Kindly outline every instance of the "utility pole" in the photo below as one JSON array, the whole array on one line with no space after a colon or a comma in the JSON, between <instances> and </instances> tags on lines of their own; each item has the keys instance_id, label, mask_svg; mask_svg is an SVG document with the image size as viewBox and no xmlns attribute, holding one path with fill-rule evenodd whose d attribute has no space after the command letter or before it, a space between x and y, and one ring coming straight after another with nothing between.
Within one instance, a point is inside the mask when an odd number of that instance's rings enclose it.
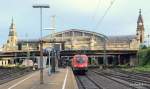
<instances>
[{"instance_id":1,"label":"utility pole","mask_svg":"<svg viewBox=\"0 0 150 89\"><path fill-rule=\"evenodd\" d=\"M28 38L28 34L26 33L27 45L27 65L29 68L29 62L30 56L29 47Z\"/></svg>"},{"instance_id":2,"label":"utility pole","mask_svg":"<svg viewBox=\"0 0 150 89\"><path fill-rule=\"evenodd\" d=\"M52 53L53 51L52 56L52 72L55 72L56 71L55 66L56 68L56 51L54 47L55 43L52 43L53 49ZM52 31L52 39L55 40L55 34L54 36L56 28L55 25L55 16L54 14L51 18L51 26L53 30Z\"/></svg>"},{"instance_id":3,"label":"utility pole","mask_svg":"<svg viewBox=\"0 0 150 89\"><path fill-rule=\"evenodd\" d=\"M40 5L39 4L31 6L34 8L39 8L40 10L40 37L41 35L40 44L40 84L41 84L45 83L43 81L43 46L42 33L43 28L42 25L42 9L45 8L49 8L49 5L45 4L41 5L43 4Z\"/></svg>"}]
</instances>

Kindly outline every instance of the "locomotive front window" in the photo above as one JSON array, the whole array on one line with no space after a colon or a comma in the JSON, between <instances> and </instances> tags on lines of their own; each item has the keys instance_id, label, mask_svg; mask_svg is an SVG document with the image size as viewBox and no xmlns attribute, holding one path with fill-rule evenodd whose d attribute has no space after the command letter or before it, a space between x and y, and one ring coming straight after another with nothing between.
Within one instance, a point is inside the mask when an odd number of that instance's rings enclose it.
<instances>
[{"instance_id":1,"label":"locomotive front window","mask_svg":"<svg viewBox=\"0 0 150 89\"><path fill-rule=\"evenodd\" d=\"M85 62L84 58L80 56L78 56L77 59L77 63L81 63L80 64Z\"/></svg>"}]
</instances>

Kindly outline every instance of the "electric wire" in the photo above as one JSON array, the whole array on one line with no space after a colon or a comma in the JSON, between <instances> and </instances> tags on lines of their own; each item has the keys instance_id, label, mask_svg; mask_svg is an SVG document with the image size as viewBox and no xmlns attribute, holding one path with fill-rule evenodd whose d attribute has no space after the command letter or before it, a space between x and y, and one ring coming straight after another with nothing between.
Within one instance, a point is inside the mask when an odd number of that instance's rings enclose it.
<instances>
[{"instance_id":1,"label":"electric wire","mask_svg":"<svg viewBox=\"0 0 150 89\"><path fill-rule=\"evenodd\" d=\"M91 22L93 22L95 18L96 14L96 13L98 10L102 0L98 0L98 3L93 13L94 13L92 17Z\"/></svg>"},{"instance_id":2,"label":"electric wire","mask_svg":"<svg viewBox=\"0 0 150 89\"><path fill-rule=\"evenodd\" d=\"M101 24L105 17L108 13L116 0L115 0L111 1L111 2L109 6L104 13L105 14L101 17L96 25L94 30L97 30L98 28Z\"/></svg>"}]
</instances>

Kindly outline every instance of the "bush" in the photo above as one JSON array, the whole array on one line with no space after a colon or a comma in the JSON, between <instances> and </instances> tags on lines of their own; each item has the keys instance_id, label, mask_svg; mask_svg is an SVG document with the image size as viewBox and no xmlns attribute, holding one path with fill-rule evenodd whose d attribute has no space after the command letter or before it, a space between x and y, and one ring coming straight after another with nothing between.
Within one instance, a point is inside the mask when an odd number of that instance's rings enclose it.
<instances>
[{"instance_id":1,"label":"bush","mask_svg":"<svg viewBox=\"0 0 150 89\"><path fill-rule=\"evenodd\" d=\"M141 66L150 65L150 48L146 49L143 49L138 52L139 58L139 62Z\"/></svg>"}]
</instances>

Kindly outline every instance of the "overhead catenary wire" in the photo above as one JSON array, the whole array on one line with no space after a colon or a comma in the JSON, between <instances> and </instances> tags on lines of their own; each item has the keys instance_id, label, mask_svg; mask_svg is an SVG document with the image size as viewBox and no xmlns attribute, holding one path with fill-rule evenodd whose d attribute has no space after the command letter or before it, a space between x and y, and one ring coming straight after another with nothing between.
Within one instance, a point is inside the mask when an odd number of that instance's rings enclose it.
<instances>
[{"instance_id":1,"label":"overhead catenary wire","mask_svg":"<svg viewBox=\"0 0 150 89\"><path fill-rule=\"evenodd\" d=\"M111 2L109 6L106 10L103 15L99 20L94 29L95 30L99 29L98 28L101 24L107 14L110 10L116 0L115 0L111 1Z\"/></svg>"},{"instance_id":2,"label":"overhead catenary wire","mask_svg":"<svg viewBox=\"0 0 150 89\"><path fill-rule=\"evenodd\" d=\"M91 22L94 21L96 14L96 13L98 10L100 6L102 0L98 0L98 3L93 13L94 13L91 19Z\"/></svg>"}]
</instances>

